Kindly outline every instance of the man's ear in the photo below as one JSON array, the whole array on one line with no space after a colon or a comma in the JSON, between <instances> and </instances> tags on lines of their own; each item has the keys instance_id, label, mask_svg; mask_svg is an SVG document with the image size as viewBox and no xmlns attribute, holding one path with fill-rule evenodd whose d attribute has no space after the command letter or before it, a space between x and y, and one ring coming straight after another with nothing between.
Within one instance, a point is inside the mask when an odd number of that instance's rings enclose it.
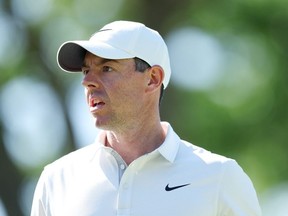
<instances>
[{"instance_id":1,"label":"man's ear","mask_svg":"<svg viewBox=\"0 0 288 216\"><path fill-rule=\"evenodd\" d=\"M147 72L148 72L148 86L147 84L148 89L146 90L151 91L152 91L161 87L164 77L164 72L162 68L162 67L155 65L156 66L152 66Z\"/></svg>"}]
</instances>

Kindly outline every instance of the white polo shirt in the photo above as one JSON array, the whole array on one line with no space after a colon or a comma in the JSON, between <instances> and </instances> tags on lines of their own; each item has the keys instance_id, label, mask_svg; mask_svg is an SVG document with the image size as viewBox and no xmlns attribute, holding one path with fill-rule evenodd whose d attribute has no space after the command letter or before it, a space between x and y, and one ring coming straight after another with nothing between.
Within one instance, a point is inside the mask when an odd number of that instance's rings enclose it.
<instances>
[{"instance_id":1,"label":"white polo shirt","mask_svg":"<svg viewBox=\"0 0 288 216\"><path fill-rule=\"evenodd\" d=\"M112 149L104 146L102 134L95 143L67 155L45 167L38 182L34 195L31 216L165 216L260 216L261 214L256 194L252 184L248 177L234 160L212 153L180 139L167 122L161 124L168 124L169 129L164 143L156 150L139 158L131 163L128 167L120 156Z\"/></svg>"}]
</instances>

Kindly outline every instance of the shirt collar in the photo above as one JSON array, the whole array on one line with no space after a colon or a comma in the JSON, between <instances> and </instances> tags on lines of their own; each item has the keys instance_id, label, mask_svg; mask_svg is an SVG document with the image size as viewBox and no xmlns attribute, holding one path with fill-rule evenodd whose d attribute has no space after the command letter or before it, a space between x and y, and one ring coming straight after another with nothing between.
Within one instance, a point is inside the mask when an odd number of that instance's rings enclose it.
<instances>
[{"instance_id":1,"label":"shirt collar","mask_svg":"<svg viewBox=\"0 0 288 216\"><path fill-rule=\"evenodd\" d=\"M167 160L172 163L174 162L179 148L180 139L178 135L176 134L171 126L168 122L161 122L161 124L166 126L168 128L167 132L166 137L163 143L158 149L159 153Z\"/></svg>"}]
</instances>

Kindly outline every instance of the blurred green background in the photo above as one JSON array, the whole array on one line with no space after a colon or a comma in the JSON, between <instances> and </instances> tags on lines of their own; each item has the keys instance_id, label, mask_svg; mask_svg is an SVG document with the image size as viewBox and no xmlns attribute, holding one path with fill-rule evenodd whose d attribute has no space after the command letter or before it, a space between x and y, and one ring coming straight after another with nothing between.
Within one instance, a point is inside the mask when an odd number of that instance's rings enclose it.
<instances>
[{"instance_id":1,"label":"blurred green background","mask_svg":"<svg viewBox=\"0 0 288 216\"><path fill-rule=\"evenodd\" d=\"M92 142L97 133L90 118L84 99L84 92L80 84L81 75L72 75L60 72L56 62L56 55L58 48L65 40L87 39L97 30L107 23L118 19L139 21L159 31L166 41L170 52L172 72L171 81L166 91L161 108L162 120L169 121L182 138L217 153L236 159L253 181L259 197L264 216L285 216L288 211L288 134L288 89L287 85L288 71L288 1L282 0L104 0L0 0L0 216L16 216L29 215L34 188L43 167L66 153L79 148Z\"/></svg>"}]
</instances>

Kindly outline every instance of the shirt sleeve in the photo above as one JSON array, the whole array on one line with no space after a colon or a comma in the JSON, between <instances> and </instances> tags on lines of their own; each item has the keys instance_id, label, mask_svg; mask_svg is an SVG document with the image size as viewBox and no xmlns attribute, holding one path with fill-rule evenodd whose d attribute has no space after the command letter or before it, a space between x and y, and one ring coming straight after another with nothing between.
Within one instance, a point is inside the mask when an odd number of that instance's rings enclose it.
<instances>
[{"instance_id":1,"label":"shirt sleeve","mask_svg":"<svg viewBox=\"0 0 288 216\"><path fill-rule=\"evenodd\" d=\"M237 162L233 160L229 160L224 164L224 168L222 178L219 189L219 200L218 204L219 208L218 216L261 216L261 211L256 192L252 183L250 179L242 169L237 163Z\"/></svg>"},{"instance_id":2,"label":"shirt sleeve","mask_svg":"<svg viewBox=\"0 0 288 216\"><path fill-rule=\"evenodd\" d=\"M47 200L47 196L45 184L45 170L44 170L41 175L36 186L35 192L34 193L32 205L31 212L30 216L48 216L50 215L45 213L47 212L46 206Z\"/></svg>"}]
</instances>

